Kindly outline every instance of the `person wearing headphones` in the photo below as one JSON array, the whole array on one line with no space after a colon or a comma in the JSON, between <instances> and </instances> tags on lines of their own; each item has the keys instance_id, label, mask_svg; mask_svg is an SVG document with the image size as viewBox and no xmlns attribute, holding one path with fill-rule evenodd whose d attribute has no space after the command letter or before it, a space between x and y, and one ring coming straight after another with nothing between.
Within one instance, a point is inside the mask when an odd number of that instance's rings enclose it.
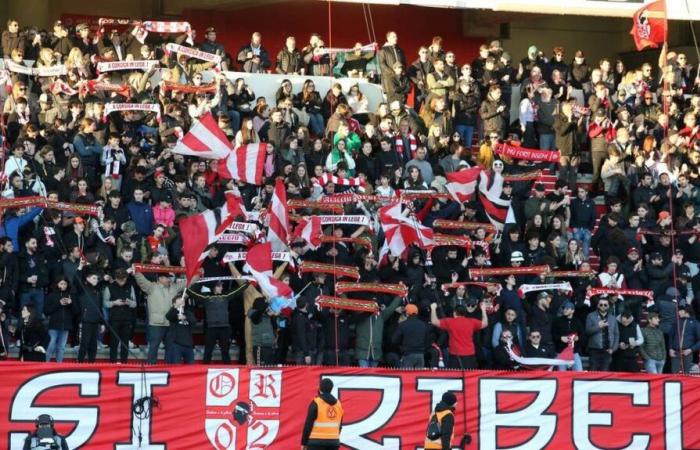
<instances>
[{"instance_id":1,"label":"person wearing headphones","mask_svg":"<svg viewBox=\"0 0 700 450\"><path fill-rule=\"evenodd\" d=\"M58 434L54 427L54 420L49 414L40 414L35 421L36 430L25 439L23 450L45 449L48 450L69 450L69 448L65 438Z\"/></svg>"}]
</instances>

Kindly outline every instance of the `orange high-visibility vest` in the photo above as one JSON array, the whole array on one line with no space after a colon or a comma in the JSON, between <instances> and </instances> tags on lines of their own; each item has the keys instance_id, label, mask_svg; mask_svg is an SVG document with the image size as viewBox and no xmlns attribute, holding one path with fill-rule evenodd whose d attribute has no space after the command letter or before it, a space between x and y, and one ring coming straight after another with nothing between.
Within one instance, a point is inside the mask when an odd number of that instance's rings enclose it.
<instances>
[{"instance_id":1,"label":"orange high-visibility vest","mask_svg":"<svg viewBox=\"0 0 700 450\"><path fill-rule=\"evenodd\" d=\"M441 450L442 448L442 441L440 437L436 440L431 440L426 436L424 443L424 450L434 449ZM441 429L442 429L442 424L444 417L450 414L454 413L450 410L444 410L439 412L435 412L434 414L436 417ZM454 427L452 434L450 437L450 443L452 442L454 435ZM432 420L433 415L431 414L429 421Z\"/></svg>"},{"instance_id":2,"label":"orange high-visibility vest","mask_svg":"<svg viewBox=\"0 0 700 450\"><path fill-rule=\"evenodd\" d=\"M340 430L342 419L344 412L339 400L332 406L319 397L315 397L314 401L317 407L317 416L314 422L309 438L311 440L339 440L340 436Z\"/></svg>"}]
</instances>

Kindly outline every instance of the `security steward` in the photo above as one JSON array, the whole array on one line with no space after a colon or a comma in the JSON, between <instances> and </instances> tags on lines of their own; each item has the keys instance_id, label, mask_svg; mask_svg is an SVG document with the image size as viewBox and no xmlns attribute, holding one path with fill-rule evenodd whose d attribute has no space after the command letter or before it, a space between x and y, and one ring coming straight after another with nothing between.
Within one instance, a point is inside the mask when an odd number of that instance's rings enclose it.
<instances>
[{"instance_id":1,"label":"security steward","mask_svg":"<svg viewBox=\"0 0 700 450\"><path fill-rule=\"evenodd\" d=\"M450 392L445 392L442 397L441 401L436 405L435 410L431 415L424 444L424 449L450 450L454 432L454 412L457 399L454 393Z\"/></svg>"},{"instance_id":2,"label":"security steward","mask_svg":"<svg viewBox=\"0 0 700 450\"><path fill-rule=\"evenodd\" d=\"M344 411L339 400L332 395L333 383L330 379L325 378L321 380L318 396L314 398L309 407L302 435L302 450L338 450L340 447L340 435Z\"/></svg>"}]
</instances>

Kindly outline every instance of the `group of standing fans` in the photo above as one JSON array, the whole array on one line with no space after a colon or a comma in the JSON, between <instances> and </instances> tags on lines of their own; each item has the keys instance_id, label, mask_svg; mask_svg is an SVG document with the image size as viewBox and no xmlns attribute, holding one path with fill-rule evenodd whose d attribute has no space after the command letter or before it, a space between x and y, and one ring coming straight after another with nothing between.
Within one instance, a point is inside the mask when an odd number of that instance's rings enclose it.
<instances>
[{"instance_id":1,"label":"group of standing fans","mask_svg":"<svg viewBox=\"0 0 700 450\"><path fill-rule=\"evenodd\" d=\"M63 361L65 347L78 347L77 361L95 361L98 346L111 344L110 361L126 362L137 345L135 331L145 324L148 363L155 363L164 344L167 362L193 362L200 324L204 328L204 362L210 362L217 343L224 362L229 362L231 342L241 347L239 360L260 364L282 363L375 366L519 369L511 355L552 358L571 344L575 353L574 370L583 370L580 356L588 355L591 370L688 372L697 360L700 339L695 292L700 293L700 224L695 209L700 209L700 77L684 55L663 49L658 66L625 67L621 61L588 62L580 49L571 57L559 46L549 54L531 45L519 61L494 40L471 62L460 61L435 36L411 63L392 31L382 47L369 51L358 45L344 56L341 68L315 33L301 50L290 35L273 61L258 32L239 50L225 49L210 27L196 48L222 56L221 68L256 73L327 76L335 71L380 82L388 99L372 111L357 84L345 92L338 83L324 94L308 79L298 93L285 78L274 98L258 97L242 79L230 80L217 71L210 89L202 89L204 74L216 64L164 51L167 41L187 45L186 37L151 33L142 43L132 31L103 30L96 36L84 23L70 29L58 20L49 32L9 20L2 34L2 57L18 64L32 59L38 68L65 64L67 75L47 77L5 70L3 100L4 200L40 195L50 200L100 208L92 215L41 207L4 207L0 241L0 298L4 355L16 344L23 361ZM403 191L446 192L447 174L475 166L488 170L500 159L508 175L555 168L560 177L552 189L528 180L504 183L502 197L511 201L516 221L499 233L493 229L480 202L420 197L408 205L416 219L428 227L438 218L484 224L452 233L471 238L472 247L440 246L429 253L412 245L404 256L377 260L383 237L377 212L382 201L349 201L342 213L369 216L371 226L337 225L323 231L334 238L370 238L371 247L338 239L313 249L301 238L290 243L291 262L276 263L275 276L293 288L296 307L279 311L251 284L240 279L190 284L170 273L135 273L133 263L183 266L178 220L224 204L224 192L237 188L249 212L269 209L276 178L283 178L289 199L317 201L328 195L354 193L358 188L334 181L359 177L366 193L395 198ZM268 142L262 187L221 178L213 162L171 152L194 122L210 111L235 147ZM316 307L317 295L333 295L337 276L322 273L300 274L293 268L303 261L358 267L362 283L403 283L409 290L406 298L367 292L352 297L376 300L381 309L374 314ZM517 295L521 284L552 283L547 274L508 274L472 281L471 268L540 266L561 270L592 272L591 276L571 276L572 294L553 290ZM243 262L222 262L226 252L246 250L241 244L218 243L204 260L202 277L240 277ZM560 151L559 164L512 159L495 153L496 143L518 140L524 148ZM145 70L97 73L98 61L158 60ZM653 289L653 301L630 295L586 296L588 287ZM104 112L106 103L159 103L163 117L143 111ZM471 281L500 282L501 289L493 290L471 285L442 289L443 284ZM121 90L82 89L93 80L125 87ZM603 195L606 211L597 224L596 194ZM577 183L579 171L593 173L592 185ZM321 213L309 208L295 211L301 216ZM520 98L517 114L510 107L513 97ZM192 87L166 89L167 82ZM149 81L160 70L160 83Z\"/></svg>"}]
</instances>

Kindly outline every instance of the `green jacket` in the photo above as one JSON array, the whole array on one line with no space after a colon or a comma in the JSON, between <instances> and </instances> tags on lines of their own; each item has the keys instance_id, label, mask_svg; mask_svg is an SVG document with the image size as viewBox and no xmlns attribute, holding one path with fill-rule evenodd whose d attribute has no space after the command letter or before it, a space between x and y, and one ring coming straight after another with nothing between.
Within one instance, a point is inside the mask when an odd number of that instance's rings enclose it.
<instances>
[{"instance_id":1,"label":"green jacket","mask_svg":"<svg viewBox=\"0 0 700 450\"><path fill-rule=\"evenodd\" d=\"M378 314L363 314L358 321L356 327L356 342L355 357L358 359L371 359L379 361L383 356L382 348L384 327L384 323L394 314L395 310L401 303L401 297L397 296L387 307Z\"/></svg>"}]
</instances>

